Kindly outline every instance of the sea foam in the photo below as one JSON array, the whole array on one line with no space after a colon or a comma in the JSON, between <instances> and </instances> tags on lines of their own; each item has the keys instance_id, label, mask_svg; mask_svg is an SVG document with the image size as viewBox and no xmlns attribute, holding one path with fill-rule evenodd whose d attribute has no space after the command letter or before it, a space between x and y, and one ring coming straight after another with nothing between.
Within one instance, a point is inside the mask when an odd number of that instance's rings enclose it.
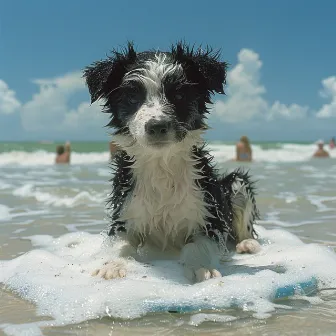
<instances>
[{"instance_id":1,"label":"sea foam","mask_svg":"<svg viewBox=\"0 0 336 336\"><path fill-rule=\"evenodd\" d=\"M54 165L55 161L55 153L49 152L42 150L32 152L18 151L12 151L0 153L0 166L37 166ZM82 164L93 164L105 162L108 162L110 153L106 151L107 152L92 152L88 153L74 152L71 153L71 163L75 165Z\"/></svg>"},{"instance_id":2,"label":"sea foam","mask_svg":"<svg viewBox=\"0 0 336 336\"><path fill-rule=\"evenodd\" d=\"M272 148L266 149L259 145L252 145L253 157L256 162L268 162L272 163L281 162L298 162L309 161L316 149L316 145L312 144L279 144L277 148ZM47 166L54 165L55 157L55 153L44 151L46 150L39 150L34 152L16 151L0 152L0 166ZM71 163L74 165L87 165L105 163L109 161L110 154L106 151L102 152L92 152L86 153L73 151L71 154ZM221 162L232 160L235 155L235 145L219 144L210 144L209 148L213 153L216 159ZM336 158L336 150L329 150L331 158Z\"/></svg>"},{"instance_id":3,"label":"sea foam","mask_svg":"<svg viewBox=\"0 0 336 336\"><path fill-rule=\"evenodd\" d=\"M148 264L142 264L130 259L128 266L128 273L126 278L107 281L90 275L93 270L115 257L122 244L116 241L111 245L105 236L80 232L70 233L57 238L48 235L28 237L35 249L15 259L0 262L0 280L7 289L36 304L39 315L51 316L54 320L37 322L33 326L59 325L79 323L87 320L105 317L128 319L135 319L154 311L158 305L167 305L204 306L205 302L218 310L215 315L192 315L190 323L194 325L210 320L222 322L233 320L232 318L221 314L227 308L234 308L242 310L257 318L266 318L280 308L273 299L277 289L286 285L306 281L313 277L317 279L319 289L336 287L336 255L332 249L314 244L304 244L295 236L283 230L267 230L260 226L256 226L262 245L262 251L255 255L244 255L230 254L223 263L221 270L225 277L213 279L200 283L191 285L184 277L181 265L175 260L156 260ZM3 330L9 325L2 325Z\"/></svg>"},{"instance_id":4,"label":"sea foam","mask_svg":"<svg viewBox=\"0 0 336 336\"><path fill-rule=\"evenodd\" d=\"M0 205L0 222L3 221L5 221L11 219L12 217L10 213L10 209L11 210L8 206L1 204Z\"/></svg>"},{"instance_id":5,"label":"sea foam","mask_svg":"<svg viewBox=\"0 0 336 336\"><path fill-rule=\"evenodd\" d=\"M63 206L68 207L73 207L80 204L94 203L101 204L104 200L106 196L106 193L97 193L85 191L81 191L72 196L68 196L58 195L54 193L39 190L34 184L29 183L13 190L13 195L18 197L27 198L35 198L39 202L49 205L59 207Z\"/></svg>"}]
</instances>

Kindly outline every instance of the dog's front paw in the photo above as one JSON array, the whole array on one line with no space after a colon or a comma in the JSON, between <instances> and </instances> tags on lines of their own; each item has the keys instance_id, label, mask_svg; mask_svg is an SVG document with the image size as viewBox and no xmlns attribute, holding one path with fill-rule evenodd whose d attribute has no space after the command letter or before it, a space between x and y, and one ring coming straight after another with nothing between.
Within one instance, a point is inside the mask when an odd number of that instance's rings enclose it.
<instances>
[{"instance_id":1,"label":"dog's front paw","mask_svg":"<svg viewBox=\"0 0 336 336\"><path fill-rule=\"evenodd\" d=\"M236 245L236 249L237 253L248 253L252 254L257 253L261 250L261 247L258 241L254 239L245 239L238 244Z\"/></svg>"},{"instance_id":2,"label":"dog's front paw","mask_svg":"<svg viewBox=\"0 0 336 336\"><path fill-rule=\"evenodd\" d=\"M222 274L216 269L209 269L205 268L193 269L185 267L184 270L185 275L187 279L188 279L192 282L202 282L209 279L213 278L222 277Z\"/></svg>"},{"instance_id":3,"label":"dog's front paw","mask_svg":"<svg viewBox=\"0 0 336 336\"><path fill-rule=\"evenodd\" d=\"M124 278L126 275L126 267L125 262L121 261L111 261L113 262L108 262L104 264L101 268L97 269L90 274L93 276L98 276L107 280L111 279L120 278Z\"/></svg>"},{"instance_id":4,"label":"dog's front paw","mask_svg":"<svg viewBox=\"0 0 336 336\"><path fill-rule=\"evenodd\" d=\"M207 280L211 278L222 277L221 273L218 270L214 269L199 268L199 269L195 271L195 274L196 282L201 282L205 280Z\"/></svg>"}]
</instances>

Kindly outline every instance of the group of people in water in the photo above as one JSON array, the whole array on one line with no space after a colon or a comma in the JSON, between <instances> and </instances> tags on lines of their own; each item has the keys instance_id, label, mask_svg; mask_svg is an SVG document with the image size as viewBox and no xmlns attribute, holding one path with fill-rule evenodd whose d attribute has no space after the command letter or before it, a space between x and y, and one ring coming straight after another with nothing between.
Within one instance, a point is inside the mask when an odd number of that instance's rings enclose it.
<instances>
[{"instance_id":1,"label":"group of people in water","mask_svg":"<svg viewBox=\"0 0 336 336\"><path fill-rule=\"evenodd\" d=\"M249 140L247 136L242 136L239 141L236 145L236 158L233 160L242 162L243 161L252 161L252 151L251 146ZM317 149L313 155L314 158L326 158L330 157L330 155L328 151L324 149L324 141L319 139L316 143L316 144L318 148ZM330 150L336 148L336 142L335 137L332 137L329 143L329 146Z\"/></svg>"},{"instance_id":2,"label":"group of people in water","mask_svg":"<svg viewBox=\"0 0 336 336\"><path fill-rule=\"evenodd\" d=\"M247 136L242 136L239 141L236 145L236 157L233 161L247 162L251 162L252 160L252 151L251 147L250 142ZM324 141L319 139L316 143L316 144L318 148L317 149L313 155L314 158L326 158L330 157L330 155L328 151L324 149ZM329 146L330 150L336 148L336 142L335 137L332 137L329 143Z\"/></svg>"},{"instance_id":3,"label":"group of people in water","mask_svg":"<svg viewBox=\"0 0 336 336\"><path fill-rule=\"evenodd\" d=\"M56 154L55 163L58 164L68 164L70 163L71 149L71 145L69 141L68 141L63 145L58 145L56 148ZM118 149L118 146L112 140L109 144L109 148L111 157L112 160L114 154L115 154Z\"/></svg>"},{"instance_id":4,"label":"group of people in water","mask_svg":"<svg viewBox=\"0 0 336 336\"><path fill-rule=\"evenodd\" d=\"M236 145L236 155L233 161L245 162L249 162L253 161L252 154L252 150L250 142L248 136L242 136ZM70 142L66 142L64 145L60 145L56 147L56 155L55 164L69 164L70 162L71 147ZM319 139L316 143L318 147L316 151L313 155L313 157L318 158L325 158L330 157L329 152L324 149L324 141ZM109 150L112 159L118 149L118 145L112 141L109 144ZM330 150L336 148L336 142L335 137L332 137L329 143Z\"/></svg>"}]
</instances>

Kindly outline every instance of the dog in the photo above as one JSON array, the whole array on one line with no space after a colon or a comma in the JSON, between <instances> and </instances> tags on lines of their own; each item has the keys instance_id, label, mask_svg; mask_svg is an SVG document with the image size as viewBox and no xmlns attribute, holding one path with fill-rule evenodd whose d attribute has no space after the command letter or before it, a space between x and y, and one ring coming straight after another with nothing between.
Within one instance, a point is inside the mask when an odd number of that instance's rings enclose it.
<instances>
[{"instance_id":1,"label":"dog","mask_svg":"<svg viewBox=\"0 0 336 336\"><path fill-rule=\"evenodd\" d=\"M129 43L123 50L113 50L112 55L85 68L83 76L88 87L92 103L98 100L103 101L103 111L110 114L110 121L107 126L114 130L114 140L120 148L113 158L114 176L112 180L112 192L108 202L111 214L111 222L107 232L111 236L121 236L129 248L135 251L142 246L152 246L163 251L176 250L180 252L180 261L183 266L185 276L192 282L199 282L222 275L218 269L222 249L234 243L237 252L257 253L260 248L254 227L255 222L259 215L255 199L255 187L248 173L238 169L229 174L219 175L202 136L207 127L206 122L213 93L224 94L226 79L227 63L219 61L220 53L208 47L204 49L191 47L180 41L167 52L156 51L136 52L133 43ZM107 263L92 273L106 279L125 277L127 272L127 258L121 254L119 259Z\"/></svg>"}]
</instances>

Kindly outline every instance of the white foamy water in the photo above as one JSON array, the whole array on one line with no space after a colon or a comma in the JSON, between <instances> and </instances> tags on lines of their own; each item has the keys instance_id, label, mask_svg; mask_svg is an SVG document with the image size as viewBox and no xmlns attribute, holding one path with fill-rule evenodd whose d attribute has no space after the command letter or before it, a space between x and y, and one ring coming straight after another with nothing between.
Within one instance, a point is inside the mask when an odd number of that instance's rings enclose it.
<instances>
[{"instance_id":1,"label":"white foamy water","mask_svg":"<svg viewBox=\"0 0 336 336\"><path fill-rule=\"evenodd\" d=\"M258 145L252 145L253 157L255 161L264 162L301 162L311 160L312 156L316 149L316 144L309 145L291 144L279 144L279 148L265 149ZM213 145L213 144L209 146L214 152L215 157L220 161L224 161L231 160L235 155L235 147L232 145ZM336 158L336 150L330 151L330 155L332 158Z\"/></svg>"},{"instance_id":2,"label":"white foamy water","mask_svg":"<svg viewBox=\"0 0 336 336\"><path fill-rule=\"evenodd\" d=\"M11 166L15 165L26 166L54 165L55 159L55 153L40 150L32 152L18 151L12 151L8 152L0 153L0 166ZM107 162L109 159L109 152L97 152L85 153L71 152L71 160L72 164L76 165L81 164L89 164Z\"/></svg>"},{"instance_id":3,"label":"white foamy water","mask_svg":"<svg viewBox=\"0 0 336 336\"><path fill-rule=\"evenodd\" d=\"M279 144L278 148L264 149L259 145L252 145L254 160L261 162L300 162L310 160L316 148L315 144L308 145L292 144ZM54 153L42 150L32 152L18 151L12 151L0 153L0 166L11 166L15 165L26 166L54 165L55 155ZM95 164L108 161L109 157L109 152L100 152L82 153L74 151L71 154L71 161L73 165L88 164ZM213 151L216 158L221 161L227 161L232 159L235 155L235 145L214 144L210 144L209 148ZM332 150L330 154L332 158L336 158L336 150Z\"/></svg>"},{"instance_id":4,"label":"white foamy water","mask_svg":"<svg viewBox=\"0 0 336 336\"><path fill-rule=\"evenodd\" d=\"M241 255L231 254L229 261L224 262L221 270L226 276L191 285L184 278L182 268L177 261L157 260L145 265L131 260L128 266L128 274L126 278L107 281L90 276L90 272L105 262L114 258L121 247L121 243L104 244L104 236L80 232L72 233L56 238L47 235L29 237L36 249L11 261L1 261L0 266L0 281L19 295L37 305L39 315L50 316L54 319L48 323L54 325L72 324L105 316L126 319L133 319L160 310L164 307L211 307L222 310L232 307L243 310L258 318L270 317L278 307L274 299L276 290L281 287L306 281L313 277L317 279L319 290L336 286L336 255L330 249L313 244L305 244L293 235L281 230L268 230L257 227L262 245L262 251L255 255ZM191 324L198 324L207 319L214 319L214 315L191 316ZM304 294L297 292L301 300L305 300ZM227 317L222 317L217 320L222 323Z\"/></svg>"},{"instance_id":5,"label":"white foamy water","mask_svg":"<svg viewBox=\"0 0 336 336\"><path fill-rule=\"evenodd\" d=\"M91 193L87 191L81 191L70 197L63 194L58 194L39 190L32 184L28 183L18 188L13 190L13 195L24 198L34 198L38 202L43 203L47 205L73 207L80 204L95 203L102 204L106 196L106 194Z\"/></svg>"},{"instance_id":6,"label":"white foamy water","mask_svg":"<svg viewBox=\"0 0 336 336\"><path fill-rule=\"evenodd\" d=\"M8 206L1 204L0 205L0 221L2 221L9 220L11 217L10 212L10 208Z\"/></svg>"}]
</instances>

